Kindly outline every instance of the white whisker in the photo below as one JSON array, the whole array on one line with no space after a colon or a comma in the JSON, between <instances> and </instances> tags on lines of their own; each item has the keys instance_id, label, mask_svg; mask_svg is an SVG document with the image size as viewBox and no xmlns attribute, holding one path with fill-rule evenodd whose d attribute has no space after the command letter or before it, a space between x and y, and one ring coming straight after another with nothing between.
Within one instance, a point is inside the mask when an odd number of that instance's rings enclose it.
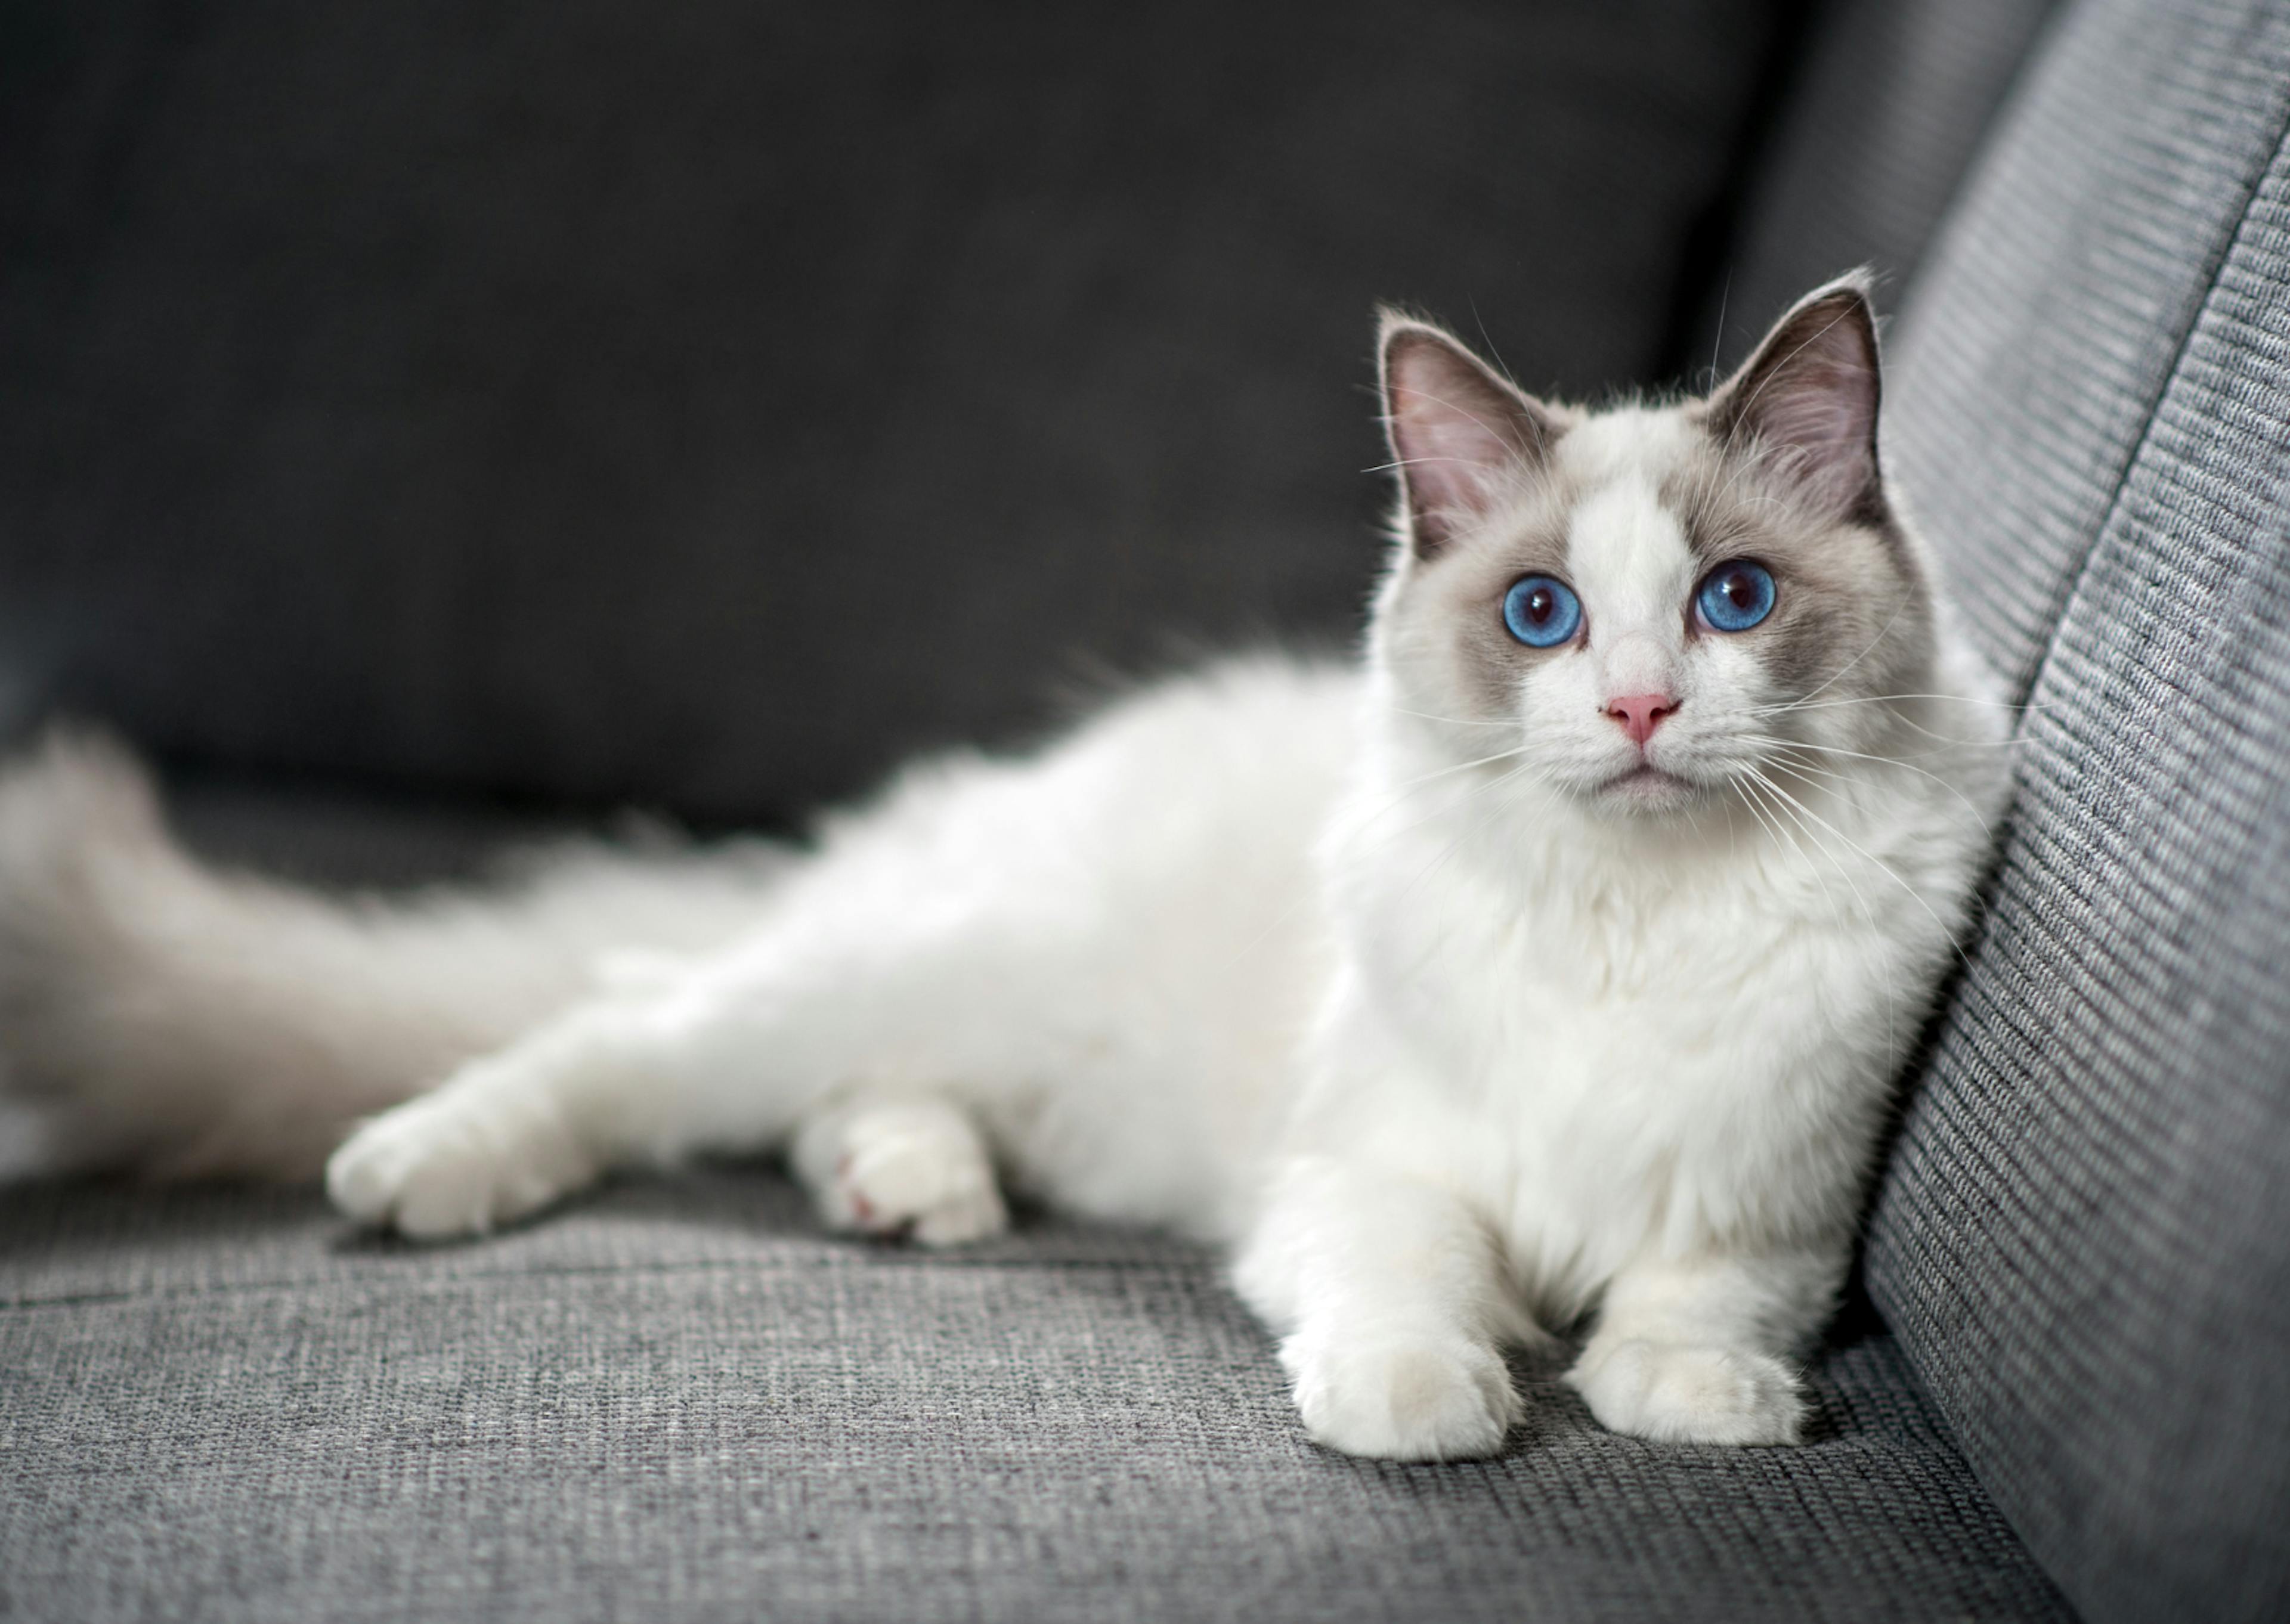
<instances>
[{"instance_id":1,"label":"white whisker","mask_svg":"<svg viewBox=\"0 0 2290 1624\"><path fill-rule=\"evenodd\" d=\"M1751 776L1754 781L1795 811L1791 813L1792 820L1806 832L1807 837L1847 883L1873 935L1877 931L1873 908L1841 861L1820 842L1804 820L1814 814L1761 773L1752 768ZM1896 997L1888 981L1886 988L1887 1013L1887 1047L1892 1049L1896 1040L1897 1025ZM1824 881L1821 881L1824 897L1834 907ZM1821 880L1818 868L1813 870L1817 880Z\"/></svg>"},{"instance_id":2,"label":"white whisker","mask_svg":"<svg viewBox=\"0 0 2290 1624\"><path fill-rule=\"evenodd\" d=\"M1811 700L1839 680L1870 653L1887 636L1910 605L1904 602L1865 647L1827 679L1801 697L1799 702Z\"/></svg>"},{"instance_id":3,"label":"white whisker","mask_svg":"<svg viewBox=\"0 0 2290 1624\"><path fill-rule=\"evenodd\" d=\"M1766 788L1826 829L1893 880L1926 911L1968 972L1971 962L1955 939L1955 932L1947 926L1923 895L1889 864L1872 854L1784 789L1752 769L1751 773Z\"/></svg>"},{"instance_id":4,"label":"white whisker","mask_svg":"<svg viewBox=\"0 0 2290 1624\"><path fill-rule=\"evenodd\" d=\"M1453 725L1501 728L1517 728L1517 723L1508 719L1490 720L1453 717L1397 707L1388 707L1389 714L1403 715Z\"/></svg>"},{"instance_id":5,"label":"white whisker","mask_svg":"<svg viewBox=\"0 0 2290 1624\"><path fill-rule=\"evenodd\" d=\"M1772 735L1747 734L1737 736L1747 741L1767 745L1781 753L1803 750L1896 766L1915 773L1949 790L1974 816L1991 842L1996 833L1976 804L1958 787L1942 776L1914 764L1913 759L1853 751L1836 747L1785 740ZM1927 756L1942 752L1919 753Z\"/></svg>"}]
</instances>

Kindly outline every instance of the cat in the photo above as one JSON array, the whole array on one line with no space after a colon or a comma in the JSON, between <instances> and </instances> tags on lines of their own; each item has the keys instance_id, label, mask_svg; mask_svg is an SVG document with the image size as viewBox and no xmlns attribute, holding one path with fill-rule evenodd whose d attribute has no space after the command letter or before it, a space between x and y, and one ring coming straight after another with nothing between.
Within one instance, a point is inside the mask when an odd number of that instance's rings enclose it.
<instances>
[{"instance_id":1,"label":"cat","mask_svg":"<svg viewBox=\"0 0 2290 1624\"><path fill-rule=\"evenodd\" d=\"M498 892L347 902L200 867L172 844L136 770L106 746L60 736L0 781L0 1044L11 1098L46 1125L53 1156L178 1172L315 1172L346 1214L420 1238L466 1235L528 1216L617 1165L780 1148L832 1226L954 1246L1005 1227L1004 1180L1068 1212L1170 1228L1228 1245L1237 1291L1273 1332L1307 1434L1357 1456L1452 1460L1495 1452L1522 1411L1503 1354L1588 1323L1567 1380L1606 1428L1660 1441L1781 1445L1798 1439L1806 1406L1796 1365L1838 1295L1894 1079L1966 927L2007 787L2003 704L1936 598L1932 563L1880 470L1878 333L1864 276L1814 291L1707 396L1588 411L1530 398L1440 328L1388 313L1380 369L1397 496L1391 548L1358 662L1243 658L1136 692L1033 757L952 756L917 765L801 851L756 844L701 859L576 852Z\"/></svg>"}]
</instances>

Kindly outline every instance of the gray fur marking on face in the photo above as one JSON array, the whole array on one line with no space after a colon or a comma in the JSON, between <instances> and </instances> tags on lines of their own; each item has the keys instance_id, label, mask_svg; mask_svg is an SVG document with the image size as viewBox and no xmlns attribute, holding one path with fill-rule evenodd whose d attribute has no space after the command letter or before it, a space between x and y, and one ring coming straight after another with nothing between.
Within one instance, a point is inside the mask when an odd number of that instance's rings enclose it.
<instances>
[{"instance_id":1,"label":"gray fur marking on face","mask_svg":"<svg viewBox=\"0 0 2290 1624\"><path fill-rule=\"evenodd\" d=\"M1840 522L1804 500L1787 471L1750 450L1732 452L1704 425L1692 463L1663 481L1662 501L1677 517L1696 561L1696 583L1720 564L1737 559L1751 559L1771 571L1777 588L1774 610L1767 620L1744 633L1703 635L1746 639L1766 662L1775 693L1797 699L1825 681L1847 681L1850 663L1861 658L1872 675L1888 675L1894 660L1873 644L1897 640L1902 651L1923 646L1929 617L1925 581L1888 508L1873 524L1856 516Z\"/></svg>"},{"instance_id":2,"label":"gray fur marking on face","mask_svg":"<svg viewBox=\"0 0 2290 1624\"><path fill-rule=\"evenodd\" d=\"M1704 400L1594 413L1526 400L1449 337L1411 322L1387 332L1387 386L1466 396L1467 414L1441 416L1401 396L1392 405L1394 450L1404 465L1400 542L1379 629L1381 655L1407 678L1421 708L1474 727L1517 725L1526 757L1549 756L1545 779L1595 798L1620 731L1594 721L1613 701L1609 638L1632 630L1663 645L1661 684L1679 695L1667 734L1645 748L1707 769L1705 789L1759 762L1817 772L1821 748L1841 748L1891 696L1926 687L1934 639L1931 597L1920 550L1894 514L1876 461L1877 350L1864 282L1852 277L1814 293L1782 319L1749 364ZM1583 598L1584 633L1557 649L1528 648L1508 634L1501 604L1510 584L1531 573L1565 580ZM1710 570L1734 559L1754 560L1773 573L1776 600L1768 619L1742 632L1720 633L1701 623L1693 599ZM1577 516L1619 480L1647 482L1637 508L1635 540L1601 537ZM1428 537L1409 445L1478 459L1437 487L1439 525ZM1512 432L1471 432L1494 407L1531 412L1536 436L1531 457L1506 449ZM1599 576L1622 580L1635 600L1598 601ZM1685 556L1664 564L1661 540L1673 520ZM1558 437L1599 424L1578 453ZM1617 547L1597 567L1579 548ZM1674 615L1647 608L1676 591Z\"/></svg>"}]
</instances>

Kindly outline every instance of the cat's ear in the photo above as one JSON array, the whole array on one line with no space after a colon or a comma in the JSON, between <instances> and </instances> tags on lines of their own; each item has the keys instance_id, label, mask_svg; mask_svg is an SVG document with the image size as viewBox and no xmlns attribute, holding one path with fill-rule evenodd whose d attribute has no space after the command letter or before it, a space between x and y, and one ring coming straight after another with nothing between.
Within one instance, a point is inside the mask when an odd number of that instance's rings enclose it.
<instances>
[{"instance_id":1,"label":"cat's ear","mask_svg":"<svg viewBox=\"0 0 2290 1624\"><path fill-rule=\"evenodd\" d=\"M1876 444L1882 380L1869 275L1856 271L1807 295L1778 321L1750 359L1709 396L1705 421L1727 447L1758 445L1824 510L1840 518L1875 523L1886 510Z\"/></svg>"},{"instance_id":2,"label":"cat's ear","mask_svg":"<svg viewBox=\"0 0 2290 1624\"><path fill-rule=\"evenodd\" d=\"M1512 386L1452 337L1434 326L1387 311L1382 316L1381 343L1381 389L1389 445L1405 499L1405 522L1415 553L1427 556L1498 505L1508 485L1522 473L1541 467L1564 423L1556 414Z\"/></svg>"}]
</instances>

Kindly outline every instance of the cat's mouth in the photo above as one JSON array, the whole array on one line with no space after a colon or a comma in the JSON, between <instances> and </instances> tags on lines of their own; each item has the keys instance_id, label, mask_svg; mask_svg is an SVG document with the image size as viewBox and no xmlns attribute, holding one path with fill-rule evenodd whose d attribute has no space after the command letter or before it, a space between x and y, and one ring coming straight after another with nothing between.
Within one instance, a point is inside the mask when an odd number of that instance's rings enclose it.
<instances>
[{"instance_id":1,"label":"cat's mouth","mask_svg":"<svg viewBox=\"0 0 2290 1624\"><path fill-rule=\"evenodd\" d=\"M1645 761L1611 778L1599 787L1599 795L1637 810L1658 811L1671 808L1698 795L1702 788L1693 780L1662 770Z\"/></svg>"}]
</instances>

